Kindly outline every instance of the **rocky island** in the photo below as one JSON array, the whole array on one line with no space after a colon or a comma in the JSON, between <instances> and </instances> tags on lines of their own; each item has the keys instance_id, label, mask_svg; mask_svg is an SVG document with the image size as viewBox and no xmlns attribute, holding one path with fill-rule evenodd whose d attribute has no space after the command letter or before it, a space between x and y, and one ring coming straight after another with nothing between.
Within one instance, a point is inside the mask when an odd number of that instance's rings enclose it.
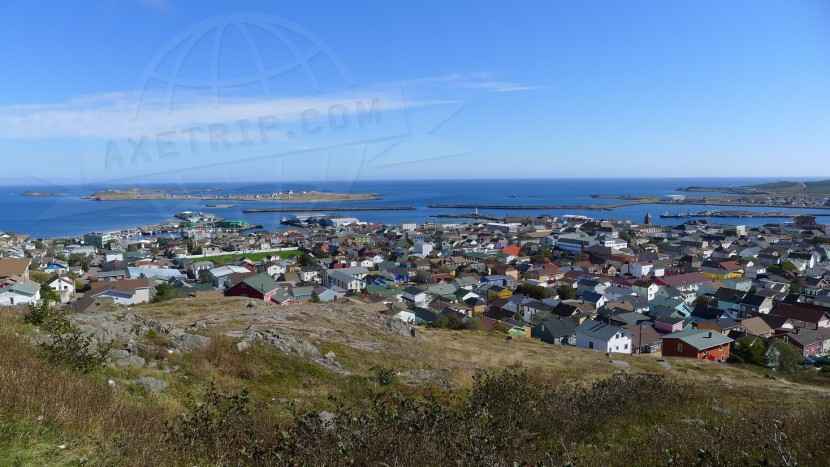
<instances>
[{"instance_id":1,"label":"rocky island","mask_svg":"<svg viewBox=\"0 0 830 467\"><path fill-rule=\"evenodd\" d=\"M65 194L56 192L44 191L32 191L28 190L21 193L21 196L37 196L41 197L56 196L65 196Z\"/></svg>"}]
</instances>

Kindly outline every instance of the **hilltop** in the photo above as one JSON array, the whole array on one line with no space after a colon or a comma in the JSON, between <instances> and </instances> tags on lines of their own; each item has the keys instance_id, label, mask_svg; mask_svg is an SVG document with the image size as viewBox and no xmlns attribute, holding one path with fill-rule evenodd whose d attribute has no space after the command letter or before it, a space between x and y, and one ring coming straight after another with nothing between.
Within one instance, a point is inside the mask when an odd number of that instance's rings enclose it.
<instances>
[{"instance_id":1,"label":"hilltop","mask_svg":"<svg viewBox=\"0 0 830 467\"><path fill-rule=\"evenodd\" d=\"M20 464L132 464L273 463L277 459L319 463L383 461L392 464L427 465L455 460L469 466L489 460L499 465L525 459L561 463L628 465L691 461L703 453L724 463L747 459L809 463L810 455L822 455L819 440L826 436L830 388L822 377L769 379L761 368L684 359L613 355L488 332L413 328L374 312L358 302L280 306L237 298L215 299L188 298L126 308L110 306L92 313L67 315L77 330L113 345L105 365L85 375L48 360L32 343L45 341L44 329L22 323L18 311L6 310L0 330L0 398L3 431L0 437L0 456ZM779 439L768 446L757 439ZM782 442L781 433L799 442Z\"/></svg>"}]
</instances>

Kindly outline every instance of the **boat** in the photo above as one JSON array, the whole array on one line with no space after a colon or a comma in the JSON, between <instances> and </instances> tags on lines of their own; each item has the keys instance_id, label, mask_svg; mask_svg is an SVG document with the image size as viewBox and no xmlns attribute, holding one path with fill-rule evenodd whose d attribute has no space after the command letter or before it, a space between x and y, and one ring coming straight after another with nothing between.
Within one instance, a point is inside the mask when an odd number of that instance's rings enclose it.
<instances>
[{"instance_id":1,"label":"boat","mask_svg":"<svg viewBox=\"0 0 830 467\"><path fill-rule=\"evenodd\" d=\"M508 195L508 198L516 198L516 194L514 193L515 194Z\"/></svg>"}]
</instances>

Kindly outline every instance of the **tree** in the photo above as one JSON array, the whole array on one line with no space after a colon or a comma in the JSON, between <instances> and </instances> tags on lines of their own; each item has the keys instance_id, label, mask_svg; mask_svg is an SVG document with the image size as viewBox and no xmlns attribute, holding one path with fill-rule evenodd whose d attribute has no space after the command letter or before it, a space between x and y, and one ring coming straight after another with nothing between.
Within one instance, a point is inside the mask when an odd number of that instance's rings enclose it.
<instances>
[{"instance_id":1,"label":"tree","mask_svg":"<svg viewBox=\"0 0 830 467\"><path fill-rule=\"evenodd\" d=\"M706 306L704 307L709 307L711 303L711 297L707 295L701 295L696 298L695 303L697 305Z\"/></svg>"},{"instance_id":2,"label":"tree","mask_svg":"<svg viewBox=\"0 0 830 467\"><path fill-rule=\"evenodd\" d=\"M530 284L520 284L514 291L515 294L520 294L525 295L537 300L542 300L553 296L553 292L548 288L543 286Z\"/></svg>"},{"instance_id":3,"label":"tree","mask_svg":"<svg viewBox=\"0 0 830 467\"><path fill-rule=\"evenodd\" d=\"M312 292L311 296L309 301L312 303L320 303L321 301L320 297L319 296L316 292Z\"/></svg>"},{"instance_id":4,"label":"tree","mask_svg":"<svg viewBox=\"0 0 830 467\"><path fill-rule=\"evenodd\" d=\"M789 288L791 294L792 293L797 294L801 292L801 288L804 284L804 279L800 277L797 277L791 281Z\"/></svg>"},{"instance_id":5,"label":"tree","mask_svg":"<svg viewBox=\"0 0 830 467\"><path fill-rule=\"evenodd\" d=\"M571 286L566 284L565 285L561 285L558 289L559 298L562 300L572 300L577 298L577 294L575 289Z\"/></svg>"},{"instance_id":6,"label":"tree","mask_svg":"<svg viewBox=\"0 0 830 467\"><path fill-rule=\"evenodd\" d=\"M743 336L736 341L732 347L730 355L736 362L757 365L766 366L768 362L765 345L760 339L754 339L748 336Z\"/></svg>"},{"instance_id":7,"label":"tree","mask_svg":"<svg viewBox=\"0 0 830 467\"><path fill-rule=\"evenodd\" d=\"M770 345L770 360L776 369L783 372L792 372L798 370L798 364L803 361L803 356L800 350L794 346L779 339L773 339L773 341Z\"/></svg>"},{"instance_id":8,"label":"tree","mask_svg":"<svg viewBox=\"0 0 830 467\"><path fill-rule=\"evenodd\" d=\"M211 283L211 279L209 271L205 270L204 270L199 273L199 282L204 284L209 283Z\"/></svg>"},{"instance_id":9,"label":"tree","mask_svg":"<svg viewBox=\"0 0 830 467\"><path fill-rule=\"evenodd\" d=\"M40 289L41 299L45 301L51 302L60 303L61 299L60 294L45 283L42 283Z\"/></svg>"},{"instance_id":10,"label":"tree","mask_svg":"<svg viewBox=\"0 0 830 467\"><path fill-rule=\"evenodd\" d=\"M156 287L156 293L153 298L153 302L156 303L180 297L182 295L171 284L167 283L162 283Z\"/></svg>"}]
</instances>

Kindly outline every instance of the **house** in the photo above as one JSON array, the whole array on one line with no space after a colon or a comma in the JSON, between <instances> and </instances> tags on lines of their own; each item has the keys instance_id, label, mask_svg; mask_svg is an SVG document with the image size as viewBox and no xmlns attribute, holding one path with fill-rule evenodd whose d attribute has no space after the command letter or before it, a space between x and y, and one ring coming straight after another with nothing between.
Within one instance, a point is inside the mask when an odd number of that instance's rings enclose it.
<instances>
[{"instance_id":1,"label":"house","mask_svg":"<svg viewBox=\"0 0 830 467\"><path fill-rule=\"evenodd\" d=\"M23 305L37 302L41 300L40 289L40 285L32 282L16 282L6 287L0 289L0 305L8 306Z\"/></svg>"},{"instance_id":2,"label":"house","mask_svg":"<svg viewBox=\"0 0 830 467\"><path fill-rule=\"evenodd\" d=\"M576 338L576 346L581 348L599 350L605 352L625 353L630 354L632 351L632 336L631 332L623 328L599 322L592 319L587 319L577 327L575 332Z\"/></svg>"},{"instance_id":3,"label":"house","mask_svg":"<svg viewBox=\"0 0 830 467\"><path fill-rule=\"evenodd\" d=\"M24 281L29 281L29 268L32 262L31 258L4 258L0 260L0 281L16 276L20 277Z\"/></svg>"},{"instance_id":4,"label":"house","mask_svg":"<svg viewBox=\"0 0 830 467\"><path fill-rule=\"evenodd\" d=\"M337 286L349 292L356 293L360 292L366 288L367 284L362 278L343 271L358 269L361 269L365 270L365 268L344 268L342 269L330 269L325 271L325 284L328 286ZM366 273L362 276L365 277Z\"/></svg>"},{"instance_id":5,"label":"house","mask_svg":"<svg viewBox=\"0 0 830 467\"><path fill-rule=\"evenodd\" d=\"M769 313L772 309L775 301L770 297L754 294L748 294L740 301L739 316L742 317L751 317L756 315Z\"/></svg>"},{"instance_id":6,"label":"house","mask_svg":"<svg viewBox=\"0 0 830 467\"><path fill-rule=\"evenodd\" d=\"M804 357L819 355L823 353L823 344L825 337L818 331L811 329L805 329L795 328L794 330L782 335L775 336L779 339L798 348Z\"/></svg>"},{"instance_id":7,"label":"house","mask_svg":"<svg viewBox=\"0 0 830 467\"><path fill-rule=\"evenodd\" d=\"M101 271L96 274L96 278L98 282L106 281L110 281L123 280L128 278L127 270L115 270L111 271Z\"/></svg>"},{"instance_id":8,"label":"house","mask_svg":"<svg viewBox=\"0 0 830 467\"><path fill-rule=\"evenodd\" d=\"M655 353L660 352L662 343L661 334L655 328L653 324L644 322L637 324L627 324L622 327L632 334L633 354L639 354Z\"/></svg>"},{"instance_id":9,"label":"house","mask_svg":"<svg viewBox=\"0 0 830 467\"><path fill-rule=\"evenodd\" d=\"M151 284L148 278L140 278L138 279L132 279L109 281L100 281L91 283L91 290L85 295L97 298L108 298L112 299L114 304L123 305L133 305L141 303L146 303L150 301Z\"/></svg>"},{"instance_id":10,"label":"house","mask_svg":"<svg viewBox=\"0 0 830 467\"><path fill-rule=\"evenodd\" d=\"M415 318L415 324L428 324L434 322L438 317L438 313L435 312L427 308L421 307L416 307L413 311Z\"/></svg>"},{"instance_id":11,"label":"house","mask_svg":"<svg viewBox=\"0 0 830 467\"><path fill-rule=\"evenodd\" d=\"M75 282L71 279L61 275L55 275L46 282L46 285L59 294L61 303L68 303L75 297L76 289Z\"/></svg>"},{"instance_id":12,"label":"house","mask_svg":"<svg viewBox=\"0 0 830 467\"><path fill-rule=\"evenodd\" d=\"M655 282L643 279L635 281L632 285L630 289L639 295L644 297L650 302L654 300L659 289L658 285Z\"/></svg>"},{"instance_id":13,"label":"house","mask_svg":"<svg viewBox=\"0 0 830 467\"><path fill-rule=\"evenodd\" d=\"M765 320L758 316L743 319L739 322L743 328L744 333L748 335L764 338L772 337L774 330Z\"/></svg>"},{"instance_id":14,"label":"house","mask_svg":"<svg viewBox=\"0 0 830 467\"><path fill-rule=\"evenodd\" d=\"M710 330L690 329L683 331L662 336L662 356L668 356L681 357L702 359L725 362L729 355L730 345L734 340L716 331Z\"/></svg>"},{"instance_id":15,"label":"house","mask_svg":"<svg viewBox=\"0 0 830 467\"><path fill-rule=\"evenodd\" d=\"M412 306L417 307L423 307L427 304L428 292L425 290L415 286L411 286L404 289L402 297L404 301Z\"/></svg>"},{"instance_id":16,"label":"house","mask_svg":"<svg viewBox=\"0 0 830 467\"><path fill-rule=\"evenodd\" d=\"M711 279L698 272L687 273L674 275L667 275L654 281L660 285L674 287L683 292L691 291L696 292L702 284L713 281Z\"/></svg>"},{"instance_id":17,"label":"house","mask_svg":"<svg viewBox=\"0 0 830 467\"><path fill-rule=\"evenodd\" d=\"M208 274L211 280L211 284L216 288L222 290L226 289L231 286L231 274L246 274L251 272L249 269L241 266L227 265L226 266L222 266L209 270Z\"/></svg>"},{"instance_id":18,"label":"house","mask_svg":"<svg viewBox=\"0 0 830 467\"><path fill-rule=\"evenodd\" d=\"M493 285L487 289L487 297L488 301L493 300L500 298L508 298L513 295L510 289L497 285Z\"/></svg>"},{"instance_id":19,"label":"house","mask_svg":"<svg viewBox=\"0 0 830 467\"><path fill-rule=\"evenodd\" d=\"M254 276L245 278L240 282L224 291L224 297L247 297L257 299L264 301L272 301L278 290L282 289L271 276L261 273Z\"/></svg>"},{"instance_id":20,"label":"house","mask_svg":"<svg viewBox=\"0 0 830 467\"><path fill-rule=\"evenodd\" d=\"M809 329L813 329L826 328L830 327L830 310L821 306L809 304L788 304L780 303L773 308L769 313L771 315L786 318L796 327L801 327Z\"/></svg>"},{"instance_id":21,"label":"house","mask_svg":"<svg viewBox=\"0 0 830 467\"><path fill-rule=\"evenodd\" d=\"M301 281L306 282L311 282L316 280L319 273L319 271L316 267L312 266L305 266L300 268L299 275Z\"/></svg>"},{"instance_id":22,"label":"house","mask_svg":"<svg viewBox=\"0 0 830 467\"><path fill-rule=\"evenodd\" d=\"M558 345L576 345L576 332L577 324L573 319L558 317L543 318L540 323L531 329L531 337L537 338L546 343Z\"/></svg>"}]
</instances>

